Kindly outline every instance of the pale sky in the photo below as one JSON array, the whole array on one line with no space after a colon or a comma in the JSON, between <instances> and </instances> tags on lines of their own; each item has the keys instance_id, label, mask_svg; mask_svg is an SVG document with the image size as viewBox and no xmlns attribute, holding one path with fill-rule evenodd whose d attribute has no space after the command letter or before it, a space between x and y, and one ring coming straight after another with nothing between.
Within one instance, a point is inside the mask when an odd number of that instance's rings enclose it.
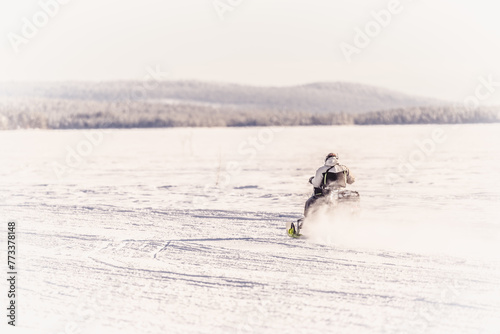
<instances>
[{"instance_id":1,"label":"pale sky","mask_svg":"<svg viewBox=\"0 0 500 334\"><path fill-rule=\"evenodd\" d=\"M385 87L408 93L459 101L473 94L480 82L478 78L491 76L498 86L483 103L500 103L500 2L493 0L401 0L398 13L391 15L390 22L371 38L368 46L359 49L348 64L340 48L342 42L354 45L355 28L365 29L365 25L374 20L370 12L387 9L391 0L143 0L0 0L0 81L92 80L140 79L147 75L146 68L157 66L170 72L169 79L190 79L260 85L290 85L321 81L344 81L364 83ZM43 14L41 3L65 2L52 17ZM41 26L34 36L25 39L22 33L28 31L25 19L31 24L37 23ZM225 12L221 21L213 3L232 5L232 11ZM13 36L24 38L22 42L13 47Z\"/></svg>"}]
</instances>

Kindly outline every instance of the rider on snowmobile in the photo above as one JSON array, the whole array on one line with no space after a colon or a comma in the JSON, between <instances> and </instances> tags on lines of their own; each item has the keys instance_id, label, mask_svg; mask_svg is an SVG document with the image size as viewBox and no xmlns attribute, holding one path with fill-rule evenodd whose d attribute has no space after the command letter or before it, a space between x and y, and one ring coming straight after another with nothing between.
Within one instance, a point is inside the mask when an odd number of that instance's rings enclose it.
<instances>
[{"instance_id":1,"label":"rider on snowmobile","mask_svg":"<svg viewBox=\"0 0 500 334\"><path fill-rule=\"evenodd\" d=\"M315 175L308 180L314 187L314 194L309 198L305 204L304 217L306 217L310 209L318 200L327 195L333 190L347 187L346 184L351 184L355 182L355 178L351 174L347 167L339 164L338 160L339 158L337 153L329 153L325 159L325 164L317 170Z\"/></svg>"}]
</instances>

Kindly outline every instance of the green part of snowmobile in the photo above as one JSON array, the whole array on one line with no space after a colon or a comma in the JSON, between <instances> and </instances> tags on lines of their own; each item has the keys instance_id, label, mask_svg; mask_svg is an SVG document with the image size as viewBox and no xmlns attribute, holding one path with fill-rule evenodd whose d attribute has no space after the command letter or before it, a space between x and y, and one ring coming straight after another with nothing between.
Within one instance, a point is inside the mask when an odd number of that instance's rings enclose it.
<instances>
[{"instance_id":1,"label":"green part of snowmobile","mask_svg":"<svg viewBox=\"0 0 500 334\"><path fill-rule=\"evenodd\" d=\"M299 233L296 233L296 231L293 225L291 225L293 226L288 229L288 235L291 237L296 238L298 238L303 235Z\"/></svg>"}]
</instances>

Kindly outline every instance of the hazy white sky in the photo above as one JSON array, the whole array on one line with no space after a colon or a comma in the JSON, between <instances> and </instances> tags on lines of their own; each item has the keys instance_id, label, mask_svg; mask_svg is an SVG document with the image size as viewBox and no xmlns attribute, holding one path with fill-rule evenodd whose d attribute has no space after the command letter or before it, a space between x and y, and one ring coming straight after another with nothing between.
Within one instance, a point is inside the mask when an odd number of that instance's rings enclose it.
<instances>
[{"instance_id":1,"label":"hazy white sky","mask_svg":"<svg viewBox=\"0 0 500 334\"><path fill-rule=\"evenodd\" d=\"M22 37L25 22L45 24L39 0L0 1L0 81L20 80L90 80L141 79L147 74L146 67L158 65L171 71L171 79L192 79L270 85L289 85L319 81L349 81L377 85L415 94L460 100L472 94L479 83L478 77L492 75L494 81L499 83L494 94L486 102L500 102L500 2L492 0L400 0L399 13L392 15L391 22L370 39L370 44L352 56L349 64L340 49L341 42L353 44L356 28L365 29L366 24L374 20L370 13L388 8L390 0L215 0L223 4L235 4L233 10L226 12L222 21L211 0L40 0L45 3L60 1L59 9L35 35L24 40L15 51L10 40L14 34Z\"/></svg>"}]
</instances>

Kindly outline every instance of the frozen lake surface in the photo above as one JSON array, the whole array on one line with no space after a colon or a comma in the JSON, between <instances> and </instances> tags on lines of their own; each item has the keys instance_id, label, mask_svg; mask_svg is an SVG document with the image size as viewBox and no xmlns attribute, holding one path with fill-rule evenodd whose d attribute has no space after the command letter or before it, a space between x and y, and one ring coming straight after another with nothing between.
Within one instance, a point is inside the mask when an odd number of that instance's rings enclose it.
<instances>
[{"instance_id":1,"label":"frozen lake surface","mask_svg":"<svg viewBox=\"0 0 500 334\"><path fill-rule=\"evenodd\" d=\"M86 131L1 131L1 217L18 222L19 325L43 333L414 333L500 333L500 125L456 125L340 127L170 129ZM341 163L347 165L358 180L351 188L360 192L362 211L358 217L334 217L309 225L308 239L289 239L284 224L299 217L312 188L306 181L322 163L325 155L331 151L340 153Z\"/></svg>"}]
</instances>

